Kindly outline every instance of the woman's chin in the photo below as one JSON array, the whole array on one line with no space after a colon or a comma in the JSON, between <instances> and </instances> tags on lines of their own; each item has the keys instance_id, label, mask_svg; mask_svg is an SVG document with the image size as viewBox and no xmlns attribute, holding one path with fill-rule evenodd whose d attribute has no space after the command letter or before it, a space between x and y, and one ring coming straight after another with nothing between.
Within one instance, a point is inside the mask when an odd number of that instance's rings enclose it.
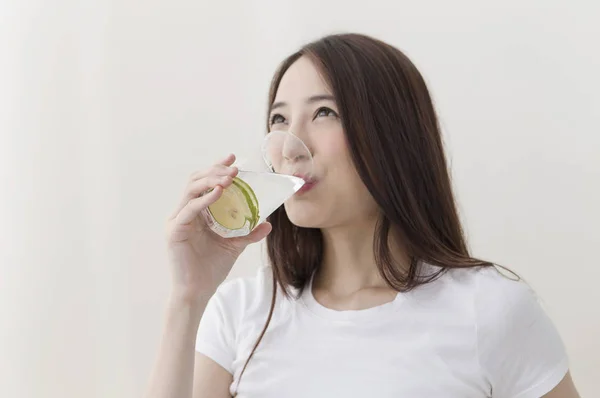
<instances>
[{"instance_id":1,"label":"woman's chin","mask_svg":"<svg viewBox=\"0 0 600 398\"><path fill-rule=\"evenodd\" d=\"M291 223L298 227L305 228L320 228L323 220L322 214L317 214L317 212L307 206L298 205L294 204L286 204L285 207L286 213Z\"/></svg>"}]
</instances>

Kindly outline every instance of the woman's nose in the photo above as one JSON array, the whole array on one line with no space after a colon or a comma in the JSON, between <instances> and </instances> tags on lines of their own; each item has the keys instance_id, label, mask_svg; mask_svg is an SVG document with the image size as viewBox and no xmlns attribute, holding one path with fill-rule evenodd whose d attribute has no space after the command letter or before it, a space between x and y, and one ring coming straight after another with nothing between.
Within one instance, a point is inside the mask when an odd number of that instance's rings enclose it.
<instances>
[{"instance_id":1,"label":"woman's nose","mask_svg":"<svg viewBox=\"0 0 600 398\"><path fill-rule=\"evenodd\" d=\"M289 162L296 162L306 160L311 158L311 153L309 149L303 140L292 132L290 131L288 135L284 139L282 147L282 155L285 160Z\"/></svg>"},{"instance_id":2,"label":"woman's nose","mask_svg":"<svg viewBox=\"0 0 600 398\"><path fill-rule=\"evenodd\" d=\"M312 167L312 154L303 141L298 137L290 132L278 131L273 131L268 136L268 138L263 145L264 154L270 163L274 172L286 174L301 173L305 174L304 171L310 164Z\"/></svg>"}]
</instances>

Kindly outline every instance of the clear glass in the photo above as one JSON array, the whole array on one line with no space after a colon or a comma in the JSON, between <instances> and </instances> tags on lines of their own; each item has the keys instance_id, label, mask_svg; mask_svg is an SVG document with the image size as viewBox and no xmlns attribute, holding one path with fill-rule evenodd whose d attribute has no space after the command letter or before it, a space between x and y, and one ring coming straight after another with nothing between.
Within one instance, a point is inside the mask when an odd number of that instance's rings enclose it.
<instances>
[{"instance_id":1,"label":"clear glass","mask_svg":"<svg viewBox=\"0 0 600 398\"><path fill-rule=\"evenodd\" d=\"M310 180L313 167L312 155L303 141L290 132L274 131L265 136L258 150L250 150L247 157L239 159L235 166L239 167L239 172L232 185L226 189L220 199L203 211L203 215L208 225L212 231L225 238L241 237L247 235L286 201L302 188L306 181Z\"/></svg>"}]
</instances>

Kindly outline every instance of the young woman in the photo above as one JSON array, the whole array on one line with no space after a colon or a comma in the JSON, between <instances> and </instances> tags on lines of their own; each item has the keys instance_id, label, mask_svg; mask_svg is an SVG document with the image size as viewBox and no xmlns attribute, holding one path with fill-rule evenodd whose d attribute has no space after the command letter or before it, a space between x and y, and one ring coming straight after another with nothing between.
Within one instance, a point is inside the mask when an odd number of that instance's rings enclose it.
<instances>
[{"instance_id":1,"label":"young woman","mask_svg":"<svg viewBox=\"0 0 600 398\"><path fill-rule=\"evenodd\" d=\"M574 398L578 396L569 374L567 355L557 331L526 284L469 254L457 213L435 111L425 83L413 63L395 47L366 36L352 34L329 36L307 45L284 61L273 80L269 100L268 129L289 130L301 138L313 153L315 176L308 189L296 195L245 238L223 239L207 229L198 213L217 200L236 174L233 154L211 168L192 175L183 199L168 223L168 242L174 279L163 340L147 398L314 397ZM245 246L266 238L270 264L253 277L221 284Z\"/></svg>"}]
</instances>

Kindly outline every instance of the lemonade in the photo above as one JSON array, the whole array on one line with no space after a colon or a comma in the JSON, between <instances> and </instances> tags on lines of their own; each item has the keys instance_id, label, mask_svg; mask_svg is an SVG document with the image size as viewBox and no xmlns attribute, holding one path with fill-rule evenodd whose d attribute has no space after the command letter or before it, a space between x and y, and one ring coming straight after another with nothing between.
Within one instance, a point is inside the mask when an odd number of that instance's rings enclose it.
<instances>
[{"instance_id":1,"label":"lemonade","mask_svg":"<svg viewBox=\"0 0 600 398\"><path fill-rule=\"evenodd\" d=\"M268 172L257 172L240 170L232 185L223 191L222 197L210 206L205 213L208 224L213 231L222 237L229 238L248 235L258 224L264 222L266 218L304 185L304 180L293 176Z\"/></svg>"},{"instance_id":2,"label":"lemonade","mask_svg":"<svg viewBox=\"0 0 600 398\"><path fill-rule=\"evenodd\" d=\"M252 143L244 143L246 150L242 150L242 157L238 159L239 163L233 164L239 171L232 184L224 190L220 198L202 212L203 216L211 230L222 237L227 238L239 237L247 235L301 188L305 184L305 180L295 176L302 176L309 180L312 172L313 161L311 152L301 139L289 131L270 131L257 146L253 147Z\"/></svg>"}]
</instances>

